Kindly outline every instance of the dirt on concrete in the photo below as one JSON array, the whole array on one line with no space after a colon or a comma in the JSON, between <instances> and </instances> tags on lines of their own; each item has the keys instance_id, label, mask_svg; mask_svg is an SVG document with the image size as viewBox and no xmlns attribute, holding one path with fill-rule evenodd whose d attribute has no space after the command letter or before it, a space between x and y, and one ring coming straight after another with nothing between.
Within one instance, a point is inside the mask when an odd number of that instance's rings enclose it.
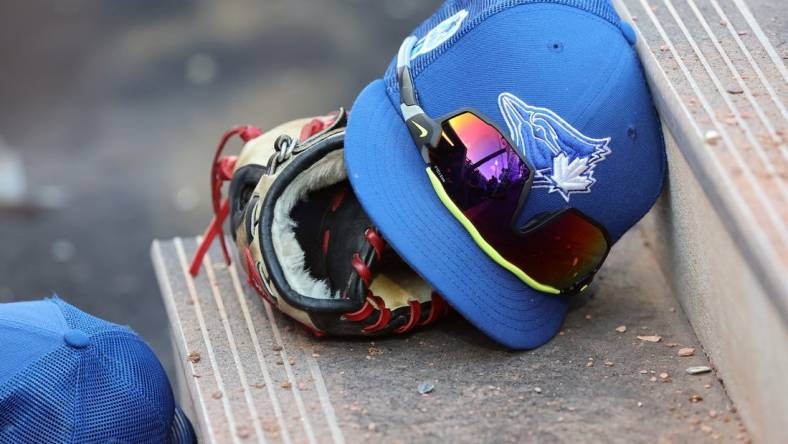
<instances>
[{"instance_id":1,"label":"dirt on concrete","mask_svg":"<svg viewBox=\"0 0 788 444\"><path fill-rule=\"evenodd\" d=\"M646 246L635 229L617 245L588 294L578 298L560 333L550 342L537 350L518 352L501 349L458 316L408 338L370 342L312 341L308 343L321 355L318 359L341 422L356 434L354 439L388 442L694 442L749 442L746 430L724 390L724 384L712 371L692 376L685 371L692 366L713 366L708 360ZM424 382L435 386L427 396L419 393L418 386ZM692 356L679 356L680 349L693 348Z\"/></svg>"}]
</instances>

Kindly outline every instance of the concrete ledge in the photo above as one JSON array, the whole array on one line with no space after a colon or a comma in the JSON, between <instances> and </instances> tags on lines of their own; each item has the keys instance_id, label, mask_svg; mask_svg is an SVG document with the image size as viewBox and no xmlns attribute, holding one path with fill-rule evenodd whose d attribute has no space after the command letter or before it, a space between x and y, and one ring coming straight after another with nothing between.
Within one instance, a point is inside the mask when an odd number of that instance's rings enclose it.
<instances>
[{"instance_id":1,"label":"concrete ledge","mask_svg":"<svg viewBox=\"0 0 788 444\"><path fill-rule=\"evenodd\" d=\"M788 95L788 72L742 0L613 0L618 12L637 30L639 53L668 136L669 180L665 196L644 223L644 233L657 253L658 261L703 345L725 382L730 395L739 406L756 442L786 442L784 422L788 404L788 279L788 186L786 179L788 113L784 100Z\"/></svg>"},{"instance_id":2,"label":"concrete ledge","mask_svg":"<svg viewBox=\"0 0 788 444\"><path fill-rule=\"evenodd\" d=\"M785 377L788 372L788 331L779 313L771 303L764 287L741 252L672 138L668 142L670 175L666 193L643 222L644 233L657 257L657 261L690 320L700 340L722 379L729 394L735 401L756 442L786 442L785 420L788 409L788 387Z\"/></svg>"}]
</instances>

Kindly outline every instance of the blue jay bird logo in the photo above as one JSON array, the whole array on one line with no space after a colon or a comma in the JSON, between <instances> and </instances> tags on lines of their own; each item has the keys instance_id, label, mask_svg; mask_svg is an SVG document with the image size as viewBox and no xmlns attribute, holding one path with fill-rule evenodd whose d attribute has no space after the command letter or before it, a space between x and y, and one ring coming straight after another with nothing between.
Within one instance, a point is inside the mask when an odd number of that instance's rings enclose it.
<instances>
[{"instance_id":1,"label":"blue jay bird logo","mask_svg":"<svg viewBox=\"0 0 788 444\"><path fill-rule=\"evenodd\" d=\"M511 93L505 92L498 96L498 105L507 124L511 139L518 148L522 150L535 169L533 188L547 188L549 193L558 192L568 203L572 194L579 193L589 193L596 180L593 176L595 166L612 153L609 147L610 137L595 139L584 135L552 111L548 109L529 105Z\"/></svg>"}]
</instances>

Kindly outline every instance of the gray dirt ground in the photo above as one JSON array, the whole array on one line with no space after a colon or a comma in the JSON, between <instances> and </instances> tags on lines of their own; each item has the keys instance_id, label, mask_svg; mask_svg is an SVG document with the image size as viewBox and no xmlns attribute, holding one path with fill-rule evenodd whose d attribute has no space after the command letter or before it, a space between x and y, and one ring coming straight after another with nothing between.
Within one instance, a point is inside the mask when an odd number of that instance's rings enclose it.
<instances>
[{"instance_id":1,"label":"gray dirt ground","mask_svg":"<svg viewBox=\"0 0 788 444\"><path fill-rule=\"evenodd\" d=\"M381 74L405 34L440 3L436 0L224 1L43 0L27 2L0 2L0 137L21 153L33 185L56 187L66 198L63 208L31 215L0 212L0 301L38 298L54 292L96 315L133 326L152 344L171 372L172 366L164 311L147 252L152 239L200 233L208 219L208 162L221 131L235 123L248 122L268 127L287 119L351 105L356 93L369 81ZM494 400L496 386L514 383L506 369L507 362L527 359L534 377L524 389L540 383L545 396L527 394L528 412L550 412L570 423L600 413L581 405L559 414L592 384L609 384L618 415L636 411L630 426L649 421L668 407L645 400L640 410L628 393L649 378L627 373L620 388L604 379L623 370L619 361L658 371L660 363L647 346L613 333L616 323L630 323L633 330L644 326L664 332L688 327L684 323L656 325L643 318L642 307L629 306L626 319L608 317L610 311L622 308L601 297L569 316L564 334L540 350L501 361L486 361L485 353L502 354L477 335L466 336L467 325L458 319L409 342L387 341L379 343L385 354L360 363L375 371L415 359L425 367L424 378L430 378L428 363L449 367L465 361L480 377L474 395ZM781 55L788 58L788 3L781 0L751 0L751 9ZM599 356L595 368L583 367L601 341L619 341L622 349L614 356ZM436 396L418 400L426 408L454 390L449 380L439 381ZM534 431L547 437L558 423L539 429L535 419L519 418L534 425ZM553 381L550 377L571 362L580 368ZM440 357L445 344L455 347L450 360ZM684 403L685 393L661 400ZM422 351L413 358L402 357L412 347ZM469 406L483 419L483 404ZM693 408L680 414L703 414L701 407ZM599 363L610 358L616 365L608 369ZM387 418L370 418L383 428ZM358 353L366 353L368 344L359 343ZM325 343L324 347L345 347L344 343ZM689 387L674 383L671 387L686 391ZM585 321L584 313L591 313L596 319ZM515 397L495 402L518 402Z\"/></svg>"},{"instance_id":2,"label":"gray dirt ground","mask_svg":"<svg viewBox=\"0 0 788 444\"><path fill-rule=\"evenodd\" d=\"M649 442L672 443L697 442L740 442L748 438L724 391L723 383L710 374L690 376L685 371L688 366L708 365L708 359L700 352L691 357L677 357L677 351L685 346L702 350L686 319L671 295L653 257L642 252L644 244L637 229L622 239L587 296L579 297L560 334L544 347L528 352L512 352L497 347L458 317L405 341L393 340L354 343L308 341L307 346L319 350L319 361L341 421L358 436L408 442ZM415 392L420 382L434 383L436 391L424 397ZM416 414L389 415L391 409L416 410ZM658 343L642 341L637 336L661 336ZM700 395L704 400L692 403L691 396ZM370 389L370 373L377 384ZM624 333L615 329L625 325Z\"/></svg>"}]
</instances>

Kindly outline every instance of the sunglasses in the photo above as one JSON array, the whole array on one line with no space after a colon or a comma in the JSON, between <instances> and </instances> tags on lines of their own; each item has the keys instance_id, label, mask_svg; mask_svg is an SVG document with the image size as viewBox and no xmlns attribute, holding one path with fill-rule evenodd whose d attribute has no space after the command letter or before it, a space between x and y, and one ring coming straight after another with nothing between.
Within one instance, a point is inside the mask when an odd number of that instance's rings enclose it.
<instances>
[{"instance_id":1,"label":"sunglasses","mask_svg":"<svg viewBox=\"0 0 788 444\"><path fill-rule=\"evenodd\" d=\"M417 39L412 36L405 39L398 53L397 72L401 99L400 108L407 127L427 166L426 171L433 188L442 202L467 231L475 242L490 258L536 290L554 294L574 293L585 289L609 252L609 236L603 227L577 209L568 207L552 213L542 213L521 224L516 222L532 187L534 171L525 156L495 124L473 109L462 109L436 120L429 117L419 105L410 70L411 53Z\"/></svg>"}]
</instances>

